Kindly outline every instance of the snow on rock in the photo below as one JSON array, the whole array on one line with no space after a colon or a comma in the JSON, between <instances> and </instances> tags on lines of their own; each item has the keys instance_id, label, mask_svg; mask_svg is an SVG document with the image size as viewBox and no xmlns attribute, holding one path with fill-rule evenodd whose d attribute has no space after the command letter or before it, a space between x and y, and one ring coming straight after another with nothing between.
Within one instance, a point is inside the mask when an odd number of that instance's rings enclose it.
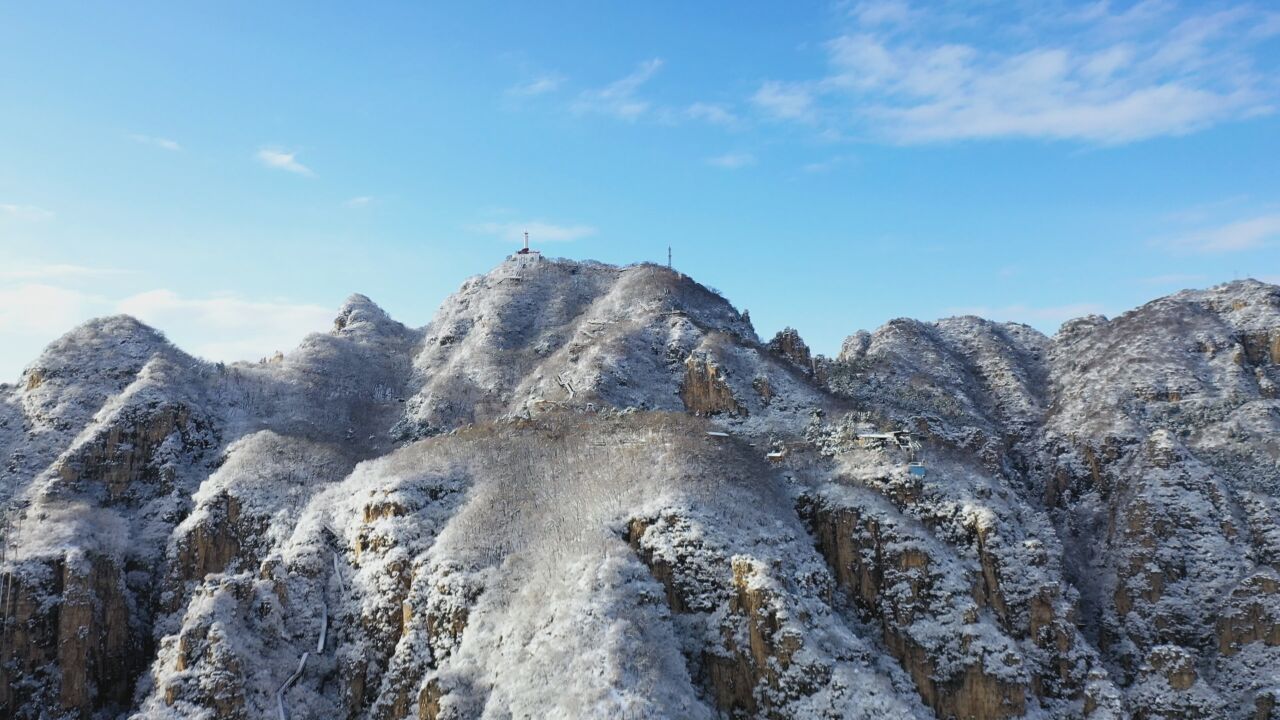
<instances>
[{"instance_id":1,"label":"snow on rock","mask_svg":"<svg viewBox=\"0 0 1280 720\"><path fill-rule=\"evenodd\" d=\"M295 350L257 363L215 364L187 356L129 317L92 321L52 344L14 385L0 385L0 498L7 504L0 592L0 714L17 718L229 718L296 717L395 718L631 717L1266 718L1280 699L1280 287L1247 281L1165 297L1116 318L1083 317L1049 338L1025 326L964 317L926 323L903 319L848 338L838 358L815 357L791 328L762 345L745 314L690 278L656 265L621 267L517 255L459 288L425 329L405 328L361 294L346 300L329 332L311 335Z\"/></svg>"},{"instance_id":2,"label":"snow on rock","mask_svg":"<svg viewBox=\"0 0 1280 720\"><path fill-rule=\"evenodd\" d=\"M510 416L529 416L562 408L610 407L649 410L685 410L686 361L692 356L715 358L735 373L729 378L736 416L757 412L775 416L756 388L759 382L776 376L809 402L819 402L809 385L790 381L795 372L765 351L748 320L720 296L682 275L654 265L618 267L516 256L490 273L467 281L442 307L428 329L414 366L422 387L410 401L402 437L423 437L463 424ZM732 406L725 400L708 411L721 412Z\"/></svg>"}]
</instances>

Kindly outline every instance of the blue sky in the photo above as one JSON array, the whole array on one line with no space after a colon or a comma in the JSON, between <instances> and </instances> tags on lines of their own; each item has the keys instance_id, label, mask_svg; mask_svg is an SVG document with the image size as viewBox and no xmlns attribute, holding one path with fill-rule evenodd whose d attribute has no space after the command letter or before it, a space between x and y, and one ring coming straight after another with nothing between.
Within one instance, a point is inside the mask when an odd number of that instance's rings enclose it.
<instances>
[{"instance_id":1,"label":"blue sky","mask_svg":"<svg viewBox=\"0 0 1280 720\"><path fill-rule=\"evenodd\" d=\"M678 267L749 310L762 336L793 324L818 351L834 354L844 336L903 315L927 319L971 312L1053 330L1066 318L1092 312L1115 314L1165 293L1250 276L1280 282L1280 6L1264 2L876 2L421 3L7 3L0 10L0 377L11 382L44 344L87 317L127 311L160 328L187 350L215 359L255 359L325 328L348 293L364 292L407 324L422 325L467 276L488 270L515 248L522 229L549 255L614 262L664 261L670 244Z\"/></svg>"}]
</instances>

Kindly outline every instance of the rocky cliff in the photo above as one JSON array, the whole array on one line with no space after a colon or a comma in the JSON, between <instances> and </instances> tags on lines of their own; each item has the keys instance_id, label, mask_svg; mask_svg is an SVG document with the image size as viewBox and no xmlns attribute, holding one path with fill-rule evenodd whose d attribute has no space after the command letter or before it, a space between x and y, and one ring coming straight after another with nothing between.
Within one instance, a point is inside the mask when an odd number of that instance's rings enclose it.
<instances>
[{"instance_id":1,"label":"rocky cliff","mask_svg":"<svg viewBox=\"0 0 1280 720\"><path fill-rule=\"evenodd\" d=\"M624 267L516 256L460 287L425 329L405 328L361 295L341 307L332 330L267 363L216 365L190 357L128 317L93 321L52 344L13 385L0 386L0 498L6 504L0 590L0 715L18 718L502 718L515 717L942 718L1269 718L1280 700L1280 288L1250 281L1165 297L1114 319L1081 318L1050 339L1028 327L961 317L931 323L903 320L849 337L837 358L816 357L792 328L762 344L748 319L717 294L661 266Z\"/></svg>"}]
</instances>

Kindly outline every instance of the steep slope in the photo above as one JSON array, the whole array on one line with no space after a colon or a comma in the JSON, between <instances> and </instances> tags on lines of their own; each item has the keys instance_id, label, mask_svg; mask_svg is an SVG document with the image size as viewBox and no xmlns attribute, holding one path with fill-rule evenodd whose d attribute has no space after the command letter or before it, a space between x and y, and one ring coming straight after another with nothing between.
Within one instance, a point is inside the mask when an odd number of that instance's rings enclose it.
<instances>
[{"instance_id":1,"label":"steep slope","mask_svg":"<svg viewBox=\"0 0 1280 720\"><path fill-rule=\"evenodd\" d=\"M175 362L182 362L181 354L169 345L158 333L129 317L117 316L90 322L55 341L23 373L17 386L3 386L6 434L0 437L5 461L6 489L15 492L31 481L37 472L50 464L56 454L67 448L111 398L123 392L154 357L166 357Z\"/></svg>"},{"instance_id":2,"label":"steep slope","mask_svg":"<svg viewBox=\"0 0 1280 720\"><path fill-rule=\"evenodd\" d=\"M1280 674L1279 596L1277 592L1280 454L1280 288L1246 280L1202 292L1186 292L1158 300L1112 320L1089 319L1064 327L1051 354L1054 402L1048 414L1037 477L1076 565L1070 574L1086 597L1086 622L1126 683L1133 683L1137 715L1189 717L1229 716L1239 707L1271 708Z\"/></svg>"},{"instance_id":3,"label":"steep slope","mask_svg":"<svg viewBox=\"0 0 1280 720\"><path fill-rule=\"evenodd\" d=\"M816 358L790 328L763 345L748 320L721 297L671 269L515 257L466 282L423 330L404 328L362 295L349 298L329 333L309 336L296 351L260 363L225 366L194 360L128 317L95 321L56 341L14 386L0 386L0 493L14 504L0 583L0 709L13 718L508 717L807 717L978 718L1266 717L1275 703L1280 534L1275 493L1280 457L1280 288L1249 282L1164 298L1118 318L1076 320L1051 339L1025 326L958 317L929 324L904 319L850 338L837 359ZM907 428L913 443L887 434Z\"/></svg>"},{"instance_id":4,"label":"steep slope","mask_svg":"<svg viewBox=\"0 0 1280 720\"><path fill-rule=\"evenodd\" d=\"M833 464L829 480L804 491L800 502L835 576L851 596L853 609L881 635L886 654L896 659L911 676L920 695L940 717L1123 717L1119 692L1094 648L1076 626L1077 592L1063 577L1062 547L1024 472L1047 405L1045 357L1051 342L1028 326L993 323L969 316L932 323L896 319L873 334L858 333L847 340L838 359L824 366L830 388L855 402L856 414L814 429L810 435ZM911 428L923 448L907 452L864 434L899 428ZM924 476L909 474L906 460L922 459Z\"/></svg>"},{"instance_id":5,"label":"steep slope","mask_svg":"<svg viewBox=\"0 0 1280 720\"><path fill-rule=\"evenodd\" d=\"M168 344L157 333L129 318L109 318L87 324L58 340L25 373L14 398L23 411L22 431L12 436L4 494L12 501L6 519L10 552L3 583L4 626L0 627L0 659L6 671L0 678L0 701L10 707L60 707L87 712L96 707L128 707L133 681L150 646L148 612L138 598L152 593L144 555L131 552L137 542L150 547L163 543L165 523L184 494L179 486L198 481L200 456L215 440L207 418L194 409L190 389L180 379L195 362Z\"/></svg>"},{"instance_id":6,"label":"steep slope","mask_svg":"<svg viewBox=\"0 0 1280 720\"><path fill-rule=\"evenodd\" d=\"M997 519L1022 516L1014 530L1048 552L1051 582L1065 582L1066 612L1084 632L1073 643L1086 642L1099 652L1106 677L1125 690L1124 712L1139 717L1263 717L1274 707L1277 680L1275 565L1278 420L1276 343L1280 336L1280 294L1274 286L1248 281L1166 297L1111 321L1098 317L1072 321L1050 342L1026 328L960 317L931 324L899 319L873 334L855 334L827 370L832 389L852 399L872 425L913 427L934 441L932 465L959 458L997 481L984 505ZM927 483L886 489L912 516L937 510ZM1010 582L1004 567L1037 566L1032 557L1008 557L994 574L1002 587ZM828 448L840 446L841 434L833 430L823 436ZM1016 497L1014 513L992 500ZM962 491L950 478L943 481L952 495Z\"/></svg>"},{"instance_id":7,"label":"steep slope","mask_svg":"<svg viewBox=\"0 0 1280 720\"><path fill-rule=\"evenodd\" d=\"M226 367L200 362L176 350L153 331L126 317L91 322L60 339L25 372L17 393L24 412L23 431L15 439L6 493L12 500L6 541L16 548L7 565L0 605L5 623L0 629L0 704L35 717L47 707L85 716L99 709L118 712L130 707L135 681L153 652L155 626L163 623L165 611L183 605L185 594L170 581L184 557L166 550L176 526L203 500L197 490L223 458L223 449L244 434L265 427L338 445L348 468L359 458L377 451L401 408L390 394L378 395L376 388L407 378L407 362L400 362L399 380L389 379L384 351L397 344L402 358L417 337L360 297L343 309L344 326L330 336L312 336L295 353L275 364ZM380 426L383 430L369 441L353 430ZM205 558L227 552L198 543Z\"/></svg>"},{"instance_id":8,"label":"steep slope","mask_svg":"<svg viewBox=\"0 0 1280 720\"><path fill-rule=\"evenodd\" d=\"M563 716L714 717L716 707L755 713L763 703L784 717L821 709L848 717L918 717L873 663L874 657L822 599L831 589L823 566L794 517L780 525L774 508L788 506L777 482L749 449L706 436L700 422L673 415L635 414L610 418L571 415L479 427L417 443L358 467L342 482L315 496L257 563L242 562L236 569L205 578L177 636L163 640L143 708L147 716L194 715L226 696L239 699L220 708L221 716L255 717L271 711L282 668L306 652L317 653L287 700L298 714L385 717ZM776 693L757 700L752 690L758 683ZM234 677L229 686L208 679Z\"/></svg>"}]
</instances>

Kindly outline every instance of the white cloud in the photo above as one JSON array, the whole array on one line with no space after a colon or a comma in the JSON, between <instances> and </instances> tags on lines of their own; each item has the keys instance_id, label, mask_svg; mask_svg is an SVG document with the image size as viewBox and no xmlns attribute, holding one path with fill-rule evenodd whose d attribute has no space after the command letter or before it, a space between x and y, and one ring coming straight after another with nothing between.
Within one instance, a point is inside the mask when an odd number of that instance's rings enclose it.
<instances>
[{"instance_id":1,"label":"white cloud","mask_svg":"<svg viewBox=\"0 0 1280 720\"><path fill-rule=\"evenodd\" d=\"M31 281L12 286L0 285L0 357L0 382L10 382L17 379L25 366L37 357L47 344L82 322L97 315L108 314L111 306L107 300L98 296L41 282Z\"/></svg>"},{"instance_id":2,"label":"white cloud","mask_svg":"<svg viewBox=\"0 0 1280 720\"><path fill-rule=\"evenodd\" d=\"M9 204L0 204L0 215L21 221L35 222L49 220L53 219L56 215L54 212L35 206L29 205Z\"/></svg>"},{"instance_id":3,"label":"white cloud","mask_svg":"<svg viewBox=\"0 0 1280 720\"><path fill-rule=\"evenodd\" d=\"M1270 214L1236 221L1216 227L1196 231L1157 243L1171 249L1203 253L1220 253L1244 251L1262 247L1280 239L1280 214Z\"/></svg>"},{"instance_id":4,"label":"white cloud","mask_svg":"<svg viewBox=\"0 0 1280 720\"><path fill-rule=\"evenodd\" d=\"M726 154L714 157L708 158L706 162L713 166L726 169L737 169L756 164L756 158L752 154L744 152L732 152Z\"/></svg>"},{"instance_id":5,"label":"white cloud","mask_svg":"<svg viewBox=\"0 0 1280 720\"><path fill-rule=\"evenodd\" d=\"M177 345L187 351L208 359L221 361L252 360L296 347L307 334L327 330L335 313L334 309L292 302L252 300L233 295L189 299L169 289L158 289L130 296L115 303L115 311L132 315L140 320L161 330Z\"/></svg>"},{"instance_id":6,"label":"white cloud","mask_svg":"<svg viewBox=\"0 0 1280 720\"><path fill-rule=\"evenodd\" d=\"M719 104L701 102L697 102L688 106L685 111L685 115L691 119L705 122L716 125L728 126L737 124L740 120L734 113L724 106Z\"/></svg>"},{"instance_id":7,"label":"white cloud","mask_svg":"<svg viewBox=\"0 0 1280 720\"><path fill-rule=\"evenodd\" d=\"M0 338L0 381L16 379L24 366L37 357L45 345L90 318L120 313L129 314L164 332L179 347L198 356L220 361L255 360L279 350L287 351L297 346L308 333L328 330L337 311L315 305L274 300L252 300L233 295L192 298L168 289L151 290L115 301L100 295L41 282L27 282L11 287L0 286ZM75 272L62 276L67 279L78 277Z\"/></svg>"},{"instance_id":8,"label":"white cloud","mask_svg":"<svg viewBox=\"0 0 1280 720\"><path fill-rule=\"evenodd\" d=\"M349 199L343 202L344 207L352 209L367 207L375 202L375 198L371 196L358 196Z\"/></svg>"},{"instance_id":9,"label":"white cloud","mask_svg":"<svg viewBox=\"0 0 1280 720\"><path fill-rule=\"evenodd\" d=\"M1247 195L1236 195L1217 200L1183 207L1166 213L1160 216L1160 220L1185 226L1209 221L1234 207L1238 208L1252 199Z\"/></svg>"},{"instance_id":10,"label":"white cloud","mask_svg":"<svg viewBox=\"0 0 1280 720\"><path fill-rule=\"evenodd\" d=\"M857 157L850 155L837 155L821 160L804 164L801 168L803 172L813 174L827 173L842 167L857 163Z\"/></svg>"},{"instance_id":11,"label":"white cloud","mask_svg":"<svg viewBox=\"0 0 1280 720\"><path fill-rule=\"evenodd\" d=\"M258 150L256 156L260 163L269 168L278 169L302 175L309 176L313 175L312 170L296 160L297 153L267 148Z\"/></svg>"},{"instance_id":12,"label":"white cloud","mask_svg":"<svg viewBox=\"0 0 1280 720\"><path fill-rule=\"evenodd\" d=\"M1129 7L1116 12L1112 11L1110 0L1097 0L1077 10L1066 12L1060 19L1072 23L1084 23L1097 30L1106 34L1114 34L1120 32L1130 32L1171 13L1176 9L1175 3L1170 0L1140 0Z\"/></svg>"},{"instance_id":13,"label":"white cloud","mask_svg":"<svg viewBox=\"0 0 1280 720\"><path fill-rule=\"evenodd\" d=\"M917 12L904 0L869 0L855 4L850 14L861 24L870 26L903 24L917 16Z\"/></svg>"},{"instance_id":14,"label":"white cloud","mask_svg":"<svg viewBox=\"0 0 1280 720\"><path fill-rule=\"evenodd\" d=\"M948 308L945 312L949 315L972 315L1000 322L1018 322L1033 326L1045 331L1052 331L1068 320L1094 314L1104 314L1103 306L1098 303L1085 302L1051 306L1032 306L1024 304L1014 304L1003 306L977 306Z\"/></svg>"},{"instance_id":15,"label":"white cloud","mask_svg":"<svg viewBox=\"0 0 1280 720\"><path fill-rule=\"evenodd\" d=\"M7 337L11 334L20 335L35 335L48 342L107 307L102 298L83 292L43 283L24 283L10 288L0 288L0 333ZM25 360L35 359L33 354Z\"/></svg>"},{"instance_id":16,"label":"white cloud","mask_svg":"<svg viewBox=\"0 0 1280 720\"><path fill-rule=\"evenodd\" d=\"M572 105L572 111L580 113L596 113L609 115L628 120L635 120L650 110L651 106L649 102L636 96L637 90L651 79L663 65L663 61L657 57L640 63L632 73L600 89L584 91Z\"/></svg>"},{"instance_id":17,"label":"white cloud","mask_svg":"<svg viewBox=\"0 0 1280 720\"><path fill-rule=\"evenodd\" d=\"M812 117L814 110L814 96L811 90L803 84L766 81L751 98L752 103L773 118L787 120L807 120Z\"/></svg>"},{"instance_id":18,"label":"white cloud","mask_svg":"<svg viewBox=\"0 0 1280 720\"><path fill-rule=\"evenodd\" d=\"M507 95L515 97L532 97L547 94L558 90L566 79L562 76L557 74L546 74L537 77L527 82L510 87L506 91Z\"/></svg>"},{"instance_id":19,"label":"white cloud","mask_svg":"<svg viewBox=\"0 0 1280 720\"><path fill-rule=\"evenodd\" d=\"M1280 12L1270 12L1250 29L1250 37L1256 39L1269 39L1280 35Z\"/></svg>"},{"instance_id":20,"label":"white cloud","mask_svg":"<svg viewBox=\"0 0 1280 720\"><path fill-rule=\"evenodd\" d=\"M861 3L852 11L861 28L827 42L828 73L803 82L766 81L757 91L752 102L770 117L811 122L819 118L828 124L903 144L1010 137L1070 140L1106 145L1190 133L1218 123L1273 113L1277 87L1255 68L1254 48L1260 41L1244 32L1269 21L1248 6L1175 19L1163 3L1144 3L1114 15L1104 2L1087 10L1056 14L1046 9L1007 13L974 9L964 20L970 27L957 39L945 31L955 19L944 16L945 10L916 10L901 2ZM923 15L910 34L884 27L907 21L915 12Z\"/></svg>"},{"instance_id":21,"label":"white cloud","mask_svg":"<svg viewBox=\"0 0 1280 720\"><path fill-rule=\"evenodd\" d=\"M132 134L128 137L135 142L152 146L169 151L180 151L184 148L177 142L167 138L151 136L140 134Z\"/></svg>"},{"instance_id":22,"label":"white cloud","mask_svg":"<svg viewBox=\"0 0 1280 720\"><path fill-rule=\"evenodd\" d=\"M0 267L0 280L19 281L33 281L98 278L125 274L129 271L113 268L92 267L72 264L50 263L29 263L18 261L5 261Z\"/></svg>"},{"instance_id":23,"label":"white cloud","mask_svg":"<svg viewBox=\"0 0 1280 720\"><path fill-rule=\"evenodd\" d=\"M524 231L529 233L531 243L571 241L595 235L598 229L589 225L560 225L537 220L522 222L488 222L469 226L469 230L476 233L496 236L504 240L523 242Z\"/></svg>"}]
</instances>

